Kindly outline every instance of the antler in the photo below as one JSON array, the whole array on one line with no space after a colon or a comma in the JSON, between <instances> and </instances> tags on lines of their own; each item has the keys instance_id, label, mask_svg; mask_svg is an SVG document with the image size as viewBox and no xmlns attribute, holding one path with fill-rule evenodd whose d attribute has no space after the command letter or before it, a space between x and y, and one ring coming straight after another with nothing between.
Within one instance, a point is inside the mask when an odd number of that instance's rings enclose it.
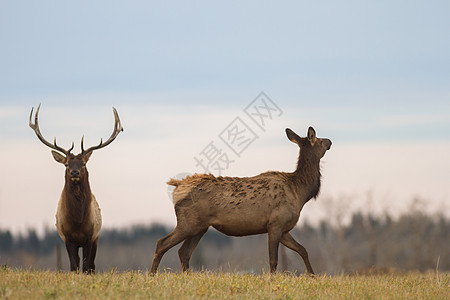
<instances>
[{"instance_id":1,"label":"antler","mask_svg":"<svg viewBox=\"0 0 450 300\"><path fill-rule=\"evenodd\" d=\"M56 140L56 136L54 139L54 143L52 144L49 142L45 140L40 131L38 121L38 115L40 108L40 103L36 111L34 125L32 122L32 118L34 107L32 108L29 119L29 127L33 129L40 141L50 148L58 151L65 154L67 156L72 151L74 147L74 143L72 143L72 145L70 149L66 150L63 148L57 145Z\"/></svg>"},{"instance_id":2,"label":"antler","mask_svg":"<svg viewBox=\"0 0 450 300\"><path fill-rule=\"evenodd\" d=\"M84 150L83 142L84 140L84 136L82 137L81 144L82 154L83 154L97 150L107 146L108 145L112 142L114 141L114 140L123 129L117 112L115 108L113 106L113 110L115 121L114 128L113 132L109 138L105 143L103 143L101 138L100 143L100 144L96 146L91 147L86 150Z\"/></svg>"}]
</instances>

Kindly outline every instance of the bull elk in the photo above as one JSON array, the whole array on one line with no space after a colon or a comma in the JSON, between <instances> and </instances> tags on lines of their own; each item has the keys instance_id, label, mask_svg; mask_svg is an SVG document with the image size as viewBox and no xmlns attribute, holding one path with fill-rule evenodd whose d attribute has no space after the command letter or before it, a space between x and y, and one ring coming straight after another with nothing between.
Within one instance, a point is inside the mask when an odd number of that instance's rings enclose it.
<instances>
[{"instance_id":1,"label":"bull elk","mask_svg":"<svg viewBox=\"0 0 450 300\"><path fill-rule=\"evenodd\" d=\"M299 136L290 129L285 129L288 139L299 146L300 152L296 170L292 173L269 171L253 177L216 177L210 174L196 174L181 180L171 179L167 183L175 187L173 194L174 207L177 219L177 224L174 230L166 236L158 240L151 268L151 274L156 273L160 262L164 254L171 248L179 243L184 241L178 252L183 271L188 270L190 258L195 248L210 226L229 236L244 236L268 233L269 262L271 274L276 271L278 260L278 248L280 243L296 252L302 257L308 273L314 274L306 249L295 240L289 232L297 223L303 206L311 199L316 197L319 193L321 176L320 171L320 160L331 146L331 140L324 138L317 138L314 128L309 127L307 137L303 138Z\"/></svg>"},{"instance_id":2,"label":"bull elk","mask_svg":"<svg viewBox=\"0 0 450 300\"><path fill-rule=\"evenodd\" d=\"M81 141L81 153L77 155L71 153L74 147L73 142L71 148L67 150L57 145L55 137L53 144L47 141L40 132L38 120L40 106L39 104L32 124L33 107L30 114L29 125L34 131L40 141L47 146L52 149L51 153L56 161L65 165L65 184L58 205L56 216L56 225L58 233L64 242L67 250L70 262L70 271L79 271L80 258L78 252L80 246L83 250L82 270L86 273L95 273L95 260L98 238L102 220L99 206L94 196L91 192L86 165L93 151L105 147L115 140L118 135L123 129L116 109L113 107L115 121L113 133L106 142L101 141L98 145L89 148L85 150L83 145L84 135Z\"/></svg>"}]
</instances>

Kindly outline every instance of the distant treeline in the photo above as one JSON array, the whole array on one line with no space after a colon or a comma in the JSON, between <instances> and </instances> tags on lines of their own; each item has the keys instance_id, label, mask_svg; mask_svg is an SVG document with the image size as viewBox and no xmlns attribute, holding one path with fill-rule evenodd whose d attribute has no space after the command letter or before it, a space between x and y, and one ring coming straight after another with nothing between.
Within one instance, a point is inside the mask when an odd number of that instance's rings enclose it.
<instances>
[{"instance_id":1,"label":"distant treeline","mask_svg":"<svg viewBox=\"0 0 450 300\"><path fill-rule=\"evenodd\" d=\"M329 221L322 221L317 227L307 223L291 231L296 238L308 251L315 272L331 274L374 271L382 272L438 269L442 271L450 271L450 220L442 215L428 215L414 211L396 218L385 216L374 216L370 214L355 213L348 224L331 225ZM243 238L232 238L210 229L200 243L191 260L191 265L196 269L260 272L267 269L267 236L263 235ZM150 226L137 226L121 229L103 229L100 234L97 264L99 270L107 270L113 268L120 270L141 269L148 269L152 258L156 241L170 232L172 228L155 224ZM39 237L34 229L29 229L26 234L13 235L7 230L0 230L0 265L9 265L15 267L27 267L55 269L55 245L60 244L63 251L63 261L68 259L62 242L55 230L46 230L43 236ZM294 272L304 272L304 266L299 255L281 246L279 269ZM163 260L162 268L179 271L180 267L176 251L172 251ZM67 269L67 263L62 266Z\"/></svg>"},{"instance_id":2,"label":"distant treeline","mask_svg":"<svg viewBox=\"0 0 450 300\"><path fill-rule=\"evenodd\" d=\"M39 237L35 229L29 229L25 235L19 234L16 236L12 235L10 231L0 229L0 255L6 255L11 253L24 251L31 254L44 255L51 253L55 248L55 244L64 244L56 230L52 230L46 229L42 238ZM138 243L144 239L158 239L168 234L173 228L164 225L156 224L147 226L137 225L129 228L117 229L103 229L101 232L101 244L106 246L129 245ZM215 231L210 231L202 238L217 245L229 243L232 239Z\"/></svg>"}]
</instances>

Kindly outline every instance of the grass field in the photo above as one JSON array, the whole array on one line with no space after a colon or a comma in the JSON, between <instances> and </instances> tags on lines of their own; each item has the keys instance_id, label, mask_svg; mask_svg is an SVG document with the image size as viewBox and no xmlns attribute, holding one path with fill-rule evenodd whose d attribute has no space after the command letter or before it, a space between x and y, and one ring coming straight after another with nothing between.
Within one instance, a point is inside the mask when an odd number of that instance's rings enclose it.
<instances>
[{"instance_id":1,"label":"grass field","mask_svg":"<svg viewBox=\"0 0 450 300\"><path fill-rule=\"evenodd\" d=\"M188 274L172 273L160 273L152 277L144 272L132 272L120 273L116 272L104 273L91 276L69 273L59 273L48 271L18 270L10 268L2 268L0 272L0 299L156 299L192 299L201 298L224 299L373 299L450 299L450 275L437 273L392 275L354 276L333 276L321 275L314 277L304 276L296 277L288 274L262 275L223 273L193 272Z\"/></svg>"}]
</instances>

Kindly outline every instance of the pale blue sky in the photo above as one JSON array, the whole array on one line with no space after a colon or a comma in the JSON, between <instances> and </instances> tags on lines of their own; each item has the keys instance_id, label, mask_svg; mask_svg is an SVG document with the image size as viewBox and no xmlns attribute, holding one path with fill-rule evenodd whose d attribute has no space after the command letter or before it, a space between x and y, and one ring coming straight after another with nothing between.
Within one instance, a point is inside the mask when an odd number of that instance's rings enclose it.
<instances>
[{"instance_id":1,"label":"pale blue sky","mask_svg":"<svg viewBox=\"0 0 450 300\"><path fill-rule=\"evenodd\" d=\"M450 165L449 156L445 154L450 142L450 1L140 1L0 1L0 136L3 168L14 158L22 162L23 172L29 168L20 156L10 157L14 150L25 146L43 150L39 154L26 152L29 163L41 160L49 164L56 164L27 126L29 110L41 103L42 131L50 140L56 135L63 145L80 140L82 133L92 143L110 134L112 118L111 105L117 107L125 129L110 150L102 150L102 155L113 155L115 147L124 151L143 142L148 155L160 155L153 164L174 159L185 160L183 167L160 165L142 168L162 175L150 184L165 189L165 179L182 171L195 171L192 158L263 90L285 113L250 151L247 158L239 161L240 168L230 170L230 175L249 175L269 169L291 170L292 161L281 166L252 162L251 158L265 152L260 147L274 146L292 150L284 135L284 128L289 126L303 135L309 125L315 126L319 136L331 137L336 152L343 156L329 156L336 175L348 168L342 150L357 142L361 156L379 146L384 151L371 153L372 160L385 163L390 143L394 143L399 157L391 162L401 161L397 169L424 159L434 159L422 166L433 174L411 180L411 170L399 174L405 185L396 192L395 184L387 189L406 198L414 194L427 195L427 190L437 191L438 198L448 200L449 189L440 183L445 175L438 168ZM339 177L327 194L334 195L354 189L353 185L345 186L346 182L362 180L360 194L370 187L383 186L383 181L364 179L356 172L356 179ZM8 177L8 186L0 186L0 220L10 208L5 198L15 194L13 181ZM176 140L183 141L184 156L177 152ZM430 188L423 190L419 187L424 178L429 178ZM136 195L147 200L158 193L150 190L146 195ZM411 161L401 160L406 152L413 157ZM56 207L57 194L47 205ZM55 166L55 175L64 172ZM167 214L173 215L170 207L165 207ZM412 183L411 191L407 192L409 179ZM353 161L356 170L362 163ZM387 170L379 170L380 178ZM137 189L131 182L128 189ZM267 150L268 157L275 152ZM151 202L148 209L154 211Z\"/></svg>"},{"instance_id":2,"label":"pale blue sky","mask_svg":"<svg viewBox=\"0 0 450 300\"><path fill-rule=\"evenodd\" d=\"M434 139L450 139L450 40L448 36L450 25L448 1L239 1L214 2L210 1L174 1L170 2L140 1L0 1L0 105L22 104L29 107L41 101L47 105L111 104L111 99L101 94L117 94L123 96L112 104L130 103L191 105L231 106L239 108L263 90L289 109L309 107L329 111L331 121L358 126L358 122L398 117L409 121L390 131L374 130L367 132L365 137L414 138L417 134Z\"/></svg>"}]
</instances>

